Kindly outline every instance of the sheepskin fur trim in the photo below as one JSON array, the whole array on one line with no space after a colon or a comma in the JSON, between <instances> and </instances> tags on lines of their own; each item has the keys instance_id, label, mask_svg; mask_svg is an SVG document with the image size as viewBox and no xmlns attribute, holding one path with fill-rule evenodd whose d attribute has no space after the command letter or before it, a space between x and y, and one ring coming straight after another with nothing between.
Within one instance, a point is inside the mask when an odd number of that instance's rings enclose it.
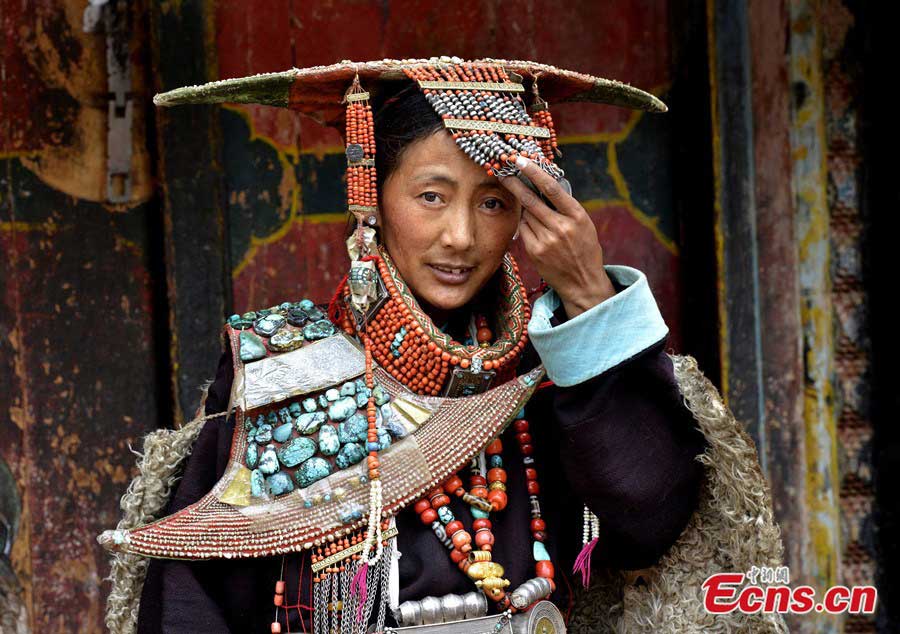
<instances>
[{"instance_id":1,"label":"sheepskin fur trim","mask_svg":"<svg viewBox=\"0 0 900 634\"><path fill-rule=\"evenodd\" d=\"M711 615L704 610L702 583L712 574L718 572L746 572L753 566L779 567L784 556L779 526L774 521L770 489L759 465L754 442L724 403L717 389L702 373L693 356L670 355L680 392L708 443L707 450L697 458L705 465L705 479L697 509L679 539L654 567L633 573L610 571L592 578L591 588L576 593L575 609L568 626L570 634L613 632L625 634L651 632L657 633L718 632L765 634L780 634L789 632L781 614L745 614L737 611L722 615Z\"/></svg>"},{"instance_id":2,"label":"sheepskin fur trim","mask_svg":"<svg viewBox=\"0 0 900 634\"><path fill-rule=\"evenodd\" d=\"M120 505L123 515L116 529L130 529L154 521L164 509L169 500L173 486L181 476L183 462L190 455L194 441L207 420L219 416L215 415L209 417L198 415L204 411L209 384L202 388L201 404L195 419L176 430L160 429L145 435L143 443L143 454L133 451L138 457L137 465L139 473L131 482L121 500ZM137 555L125 553L114 553L111 557L111 573L106 579L113 584L106 603L105 623L110 632L118 634L133 634L136 630L140 598L149 562L147 558Z\"/></svg>"}]
</instances>

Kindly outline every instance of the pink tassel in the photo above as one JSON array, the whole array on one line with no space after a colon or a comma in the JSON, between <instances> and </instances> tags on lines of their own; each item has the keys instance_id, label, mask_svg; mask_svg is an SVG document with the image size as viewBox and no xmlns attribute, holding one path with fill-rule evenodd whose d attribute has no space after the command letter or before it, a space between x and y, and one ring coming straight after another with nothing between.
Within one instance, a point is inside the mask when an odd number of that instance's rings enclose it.
<instances>
[{"instance_id":1,"label":"pink tassel","mask_svg":"<svg viewBox=\"0 0 900 634\"><path fill-rule=\"evenodd\" d=\"M363 610L367 595L367 579L368 563L364 561L354 576L350 586L351 597L359 595L359 599L356 620L358 625L363 617Z\"/></svg>"},{"instance_id":2,"label":"pink tassel","mask_svg":"<svg viewBox=\"0 0 900 634\"><path fill-rule=\"evenodd\" d=\"M573 569L573 575L581 571L583 587L588 588L590 581L590 575L591 565L590 561L592 552L599 539L595 537L585 545L577 557Z\"/></svg>"}]
</instances>

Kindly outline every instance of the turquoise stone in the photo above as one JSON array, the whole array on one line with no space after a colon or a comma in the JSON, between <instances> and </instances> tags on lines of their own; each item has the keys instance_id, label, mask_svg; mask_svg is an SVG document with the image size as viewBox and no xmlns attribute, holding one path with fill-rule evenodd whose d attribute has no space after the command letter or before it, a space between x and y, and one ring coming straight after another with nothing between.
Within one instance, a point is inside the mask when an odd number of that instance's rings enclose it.
<instances>
[{"instance_id":1,"label":"turquoise stone","mask_svg":"<svg viewBox=\"0 0 900 634\"><path fill-rule=\"evenodd\" d=\"M330 402L335 402L342 396L339 390L335 388L330 389L326 390L325 395L326 399Z\"/></svg>"},{"instance_id":2,"label":"turquoise stone","mask_svg":"<svg viewBox=\"0 0 900 634\"><path fill-rule=\"evenodd\" d=\"M390 447L392 440L391 436L386 428L382 428L377 430L378 443L379 447L378 451L383 451Z\"/></svg>"},{"instance_id":3,"label":"turquoise stone","mask_svg":"<svg viewBox=\"0 0 900 634\"><path fill-rule=\"evenodd\" d=\"M291 417L295 418L302 414L301 406L299 402L294 402L290 404L288 409Z\"/></svg>"},{"instance_id":4,"label":"turquoise stone","mask_svg":"<svg viewBox=\"0 0 900 634\"><path fill-rule=\"evenodd\" d=\"M368 389L366 385L366 383L364 379L360 378L355 381L357 392L363 391Z\"/></svg>"},{"instance_id":5,"label":"turquoise stone","mask_svg":"<svg viewBox=\"0 0 900 634\"><path fill-rule=\"evenodd\" d=\"M294 486L290 476L282 471L269 476L266 480L266 486L268 490L272 495L276 496L291 492L294 488Z\"/></svg>"},{"instance_id":6,"label":"turquoise stone","mask_svg":"<svg viewBox=\"0 0 900 634\"><path fill-rule=\"evenodd\" d=\"M333 335L335 331L334 325L329 320L321 318L310 323L303 328L303 335L306 340L313 341L323 339Z\"/></svg>"},{"instance_id":7,"label":"turquoise stone","mask_svg":"<svg viewBox=\"0 0 900 634\"><path fill-rule=\"evenodd\" d=\"M298 484L302 489L327 476L331 473L331 466L329 462L323 458L319 457L312 457L305 461L294 474Z\"/></svg>"},{"instance_id":8,"label":"turquoise stone","mask_svg":"<svg viewBox=\"0 0 900 634\"><path fill-rule=\"evenodd\" d=\"M250 443L254 443L257 430L255 427L251 427L248 432L248 442Z\"/></svg>"},{"instance_id":9,"label":"turquoise stone","mask_svg":"<svg viewBox=\"0 0 900 634\"><path fill-rule=\"evenodd\" d=\"M317 307L315 306L306 311L308 315L309 320L313 322L323 320L327 321L325 313Z\"/></svg>"},{"instance_id":10,"label":"turquoise stone","mask_svg":"<svg viewBox=\"0 0 900 634\"><path fill-rule=\"evenodd\" d=\"M251 469L257 468L258 460L258 449L256 444L250 443L247 448L246 455L246 466Z\"/></svg>"},{"instance_id":11,"label":"turquoise stone","mask_svg":"<svg viewBox=\"0 0 900 634\"><path fill-rule=\"evenodd\" d=\"M319 430L322 424L326 422L326 416L324 412L318 411L320 412L305 413L298 417L296 423L298 431L303 434L308 435L312 434Z\"/></svg>"},{"instance_id":12,"label":"turquoise stone","mask_svg":"<svg viewBox=\"0 0 900 634\"><path fill-rule=\"evenodd\" d=\"M242 315L232 315L229 319L229 323L233 329L246 329L252 327L253 322L257 319L258 315L254 312L249 312Z\"/></svg>"},{"instance_id":13,"label":"turquoise stone","mask_svg":"<svg viewBox=\"0 0 900 634\"><path fill-rule=\"evenodd\" d=\"M285 310L285 311L291 308L292 306L293 305L289 302L283 302L277 307L281 310Z\"/></svg>"},{"instance_id":14,"label":"turquoise stone","mask_svg":"<svg viewBox=\"0 0 900 634\"><path fill-rule=\"evenodd\" d=\"M315 398L307 398L302 401L302 406L305 412L314 412L317 408L317 404Z\"/></svg>"},{"instance_id":15,"label":"turquoise stone","mask_svg":"<svg viewBox=\"0 0 900 634\"><path fill-rule=\"evenodd\" d=\"M525 410L524 406L523 406L516 415L515 419L521 419L525 417Z\"/></svg>"},{"instance_id":16,"label":"turquoise stone","mask_svg":"<svg viewBox=\"0 0 900 634\"><path fill-rule=\"evenodd\" d=\"M332 456L338 453L340 446L338 434L334 427L330 425L325 425L319 430L318 441L319 451L326 456Z\"/></svg>"},{"instance_id":17,"label":"turquoise stone","mask_svg":"<svg viewBox=\"0 0 900 634\"><path fill-rule=\"evenodd\" d=\"M356 393L356 386L354 382L348 381L341 386L340 391L340 396L354 396Z\"/></svg>"},{"instance_id":18,"label":"turquoise stone","mask_svg":"<svg viewBox=\"0 0 900 634\"><path fill-rule=\"evenodd\" d=\"M294 467L313 456L316 451L316 443L311 439L304 437L300 437L293 440L281 447L278 452L278 457L286 467Z\"/></svg>"},{"instance_id":19,"label":"turquoise stone","mask_svg":"<svg viewBox=\"0 0 900 634\"><path fill-rule=\"evenodd\" d=\"M361 519L363 516L363 508L358 504L353 503L347 508L342 509L339 516L342 523L349 523Z\"/></svg>"},{"instance_id":20,"label":"turquoise stone","mask_svg":"<svg viewBox=\"0 0 900 634\"><path fill-rule=\"evenodd\" d=\"M272 426L266 423L258 426L255 436L255 441L259 444L265 444L271 442L272 438Z\"/></svg>"},{"instance_id":21,"label":"turquoise stone","mask_svg":"<svg viewBox=\"0 0 900 634\"><path fill-rule=\"evenodd\" d=\"M336 458L336 464L339 469L345 469L361 461L367 455L362 446L356 443L348 443L342 446Z\"/></svg>"},{"instance_id":22,"label":"turquoise stone","mask_svg":"<svg viewBox=\"0 0 900 634\"><path fill-rule=\"evenodd\" d=\"M324 408L328 407L330 403L325 396L325 394L324 393L319 395L318 399L318 403L320 407Z\"/></svg>"},{"instance_id":23,"label":"turquoise stone","mask_svg":"<svg viewBox=\"0 0 900 634\"><path fill-rule=\"evenodd\" d=\"M533 544L533 557L535 561L541 561L550 560L550 557L543 543L539 541L535 541Z\"/></svg>"},{"instance_id":24,"label":"turquoise stone","mask_svg":"<svg viewBox=\"0 0 900 634\"><path fill-rule=\"evenodd\" d=\"M266 349L262 339L259 336L248 330L242 330L240 334L240 357L242 362L246 363L260 359L266 356Z\"/></svg>"},{"instance_id":25,"label":"turquoise stone","mask_svg":"<svg viewBox=\"0 0 900 634\"><path fill-rule=\"evenodd\" d=\"M291 423L292 419L291 415L287 407L284 407L278 410L278 417L281 423Z\"/></svg>"},{"instance_id":26,"label":"turquoise stone","mask_svg":"<svg viewBox=\"0 0 900 634\"><path fill-rule=\"evenodd\" d=\"M266 420L265 422L274 427L279 423L279 419L277 413L274 411L270 411L266 416Z\"/></svg>"},{"instance_id":27,"label":"turquoise stone","mask_svg":"<svg viewBox=\"0 0 900 634\"><path fill-rule=\"evenodd\" d=\"M253 325L253 329L259 336L270 337L281 328L285 326L286 322L285 317L277 313L271 313L256 320Z\"/></svg>"},{"instance_id":28,"label":"turquoise stone","mask_svg":"<svg viewBox=\"0 0 900 634\"><path fill-rule=\"evenodd\" d=\"M493 468L499 468L503 466L503 460L501 455L496 454L490 456L490 466Z\"/></svg>"},{"instance_id":29,"label":"turquoise stone","mask_svg":"<svg viewBox=\"0 0 900 634\"><path fill-rule=\"evenodd\" d=\"M287 423L276 427L272 434L272 435L275 440L282 443L290 439L292 432L293 427L292 423Z\"/></svg>"},{"instance_id":30,"label":"turquoise stone","mask_svg":"<svg viewBox=\"0 0 900 634\"><path fill-rule=\"evenodd\" d=\"M306 298L305 298L298 302L298 308L299 308L307 313L315 308L314 302Z\"/></svg>"},{"instance_id":31,"label":"turquoise stone","mask_svg":"<svg viewBox=\"0 0 900 634\"><path fill-rule=\"evenodd\" d=\"M347 420L339 425L338 430L339 439L342 444L347 443L360 441L365 442L367 438L368 425L366 417L362 414L356 413Z\"/></svg>"},{"instance_id":32,"label":"turquoise stone","mask_svg":"<svg viewBox=\"0 0 900 634\"><path fill-rule=\"evenodd\" d=\"M489 518L489 513L476 508L471 508L471 513L473 517L477 519L480 518Z\"/></svg>"},{"instance_id":33,"label":"turquoise stone","mask_svg":"<svg viewBox=\"0 0 900 634\"><path fill-rule=\"evenodd\" d=\"M263 474L257 469L251 470L250 481L251 495L254 497L261 497L264 491L265 479Z\"/></svg>"},{"instance_id":34,"label":"turquoise stone","mask_svg":"<svg viewBox=\"0 0 900 634\"><path fill-rule=\"evenodd\" d=\"M355 396L357 408L363 408L367 406L368 400L368 395L364 392L358 391Z\"/></svg>"},{"instance_id":35,"label":"turquoise stone","mask_svg":"<svg viewBox=\"0 0 900 634\"><path fill-rule=\"evenodd\" d=\"M274 445L269 444L260 456L259 461L258 470L265 475L270 475L280 470L278 459L274 446Z\"/></svg>"},{"instance_id":36,"label":"turquoise stone","mask_svg":"<svg viewBox=\"0 0 900 634\"><path fill-rule=\"evenodd\" d=\"M300 308L296 307L293 307L287 310L287 320L289 324L300 328L308 319L308 314Z\"/></svg>"},{"instance_id":37,"label":"turquoise stone","mask_svg":"<svg viewBox=\"0 0 900 634\"><path fill-rule=\"evenodd\" d=\"M288 329L289 328L282 328L272 334L269 340L269 347L274 350L281 352L285 352L297 349L303 345L303 338L301 332Z\"/></svg>"},{"instance_id":38,"label":"turquoise stone","mask_svg":"<svg viewBox=\"0 0 900 634\"><path fill-rule=\"evenodd\" d=\"M351 397L343 397L329 406L328 411L328 417L333 421L344 421L357 411L357 408L355 399Z\"/></svg>"},{"instance_id":39,"label":"turquoise stone","mask_svg":"<svg viewBox=\"0 0 900 634\"><path fill-rule=\"evenodd\" d=\"M381 385L376 385L373 390L372 393L375 399L375 404L379 407L389 402L390 397Z\"/></svg>"}]
</instances>

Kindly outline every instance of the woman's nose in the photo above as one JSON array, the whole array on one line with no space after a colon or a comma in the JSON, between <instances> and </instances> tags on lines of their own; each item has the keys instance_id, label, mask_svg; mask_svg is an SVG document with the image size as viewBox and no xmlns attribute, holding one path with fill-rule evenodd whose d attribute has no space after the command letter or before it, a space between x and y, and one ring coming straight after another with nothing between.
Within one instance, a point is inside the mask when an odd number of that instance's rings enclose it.
<instances>
[{"instance_id":1,"label":"woman's nose","mask_svg":"<svg viewBox=\"0 0 900 634\"><path fill-rule=\"evenodd\" d=\"M443 247L460 251L471 249L475 243L475 224L473 215L466 205L458 205L449 210L445 215L445 221L442 234Z\"/></svg>"}]
</instances>

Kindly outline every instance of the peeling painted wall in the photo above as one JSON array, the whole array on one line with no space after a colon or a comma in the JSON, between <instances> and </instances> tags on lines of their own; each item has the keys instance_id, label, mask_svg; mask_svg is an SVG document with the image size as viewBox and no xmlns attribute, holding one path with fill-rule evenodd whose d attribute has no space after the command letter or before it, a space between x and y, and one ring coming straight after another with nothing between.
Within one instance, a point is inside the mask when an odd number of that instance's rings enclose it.
<instances>
[{"instance_id":1,"label":"peeling painted wall","mask_svg":"<svg viewBox=\"0 0 900 634\"><path fill-rule=\"evenodd\" d=\"M160 424L154 359L152 281L149 269L148 231L154 211L149 151L144 136L142 98L133 126L133 200L121 205L106 205L106 44L103 34L85 34L81 27L85 2L18 2L3 0L0 4L0 248L0 460L9 466L22 506L8 562L18 580L29 631L85 633L101 631L105 596L101 582L107 571L106 555L96 546L95 535L118 520L118 499L132 474L134 455L128 450L144 432ZM140 72L135 73L134 92L146 96ZM140 38L133 40L135 60L140 60Z\"/></svg>"}]
</instances>

